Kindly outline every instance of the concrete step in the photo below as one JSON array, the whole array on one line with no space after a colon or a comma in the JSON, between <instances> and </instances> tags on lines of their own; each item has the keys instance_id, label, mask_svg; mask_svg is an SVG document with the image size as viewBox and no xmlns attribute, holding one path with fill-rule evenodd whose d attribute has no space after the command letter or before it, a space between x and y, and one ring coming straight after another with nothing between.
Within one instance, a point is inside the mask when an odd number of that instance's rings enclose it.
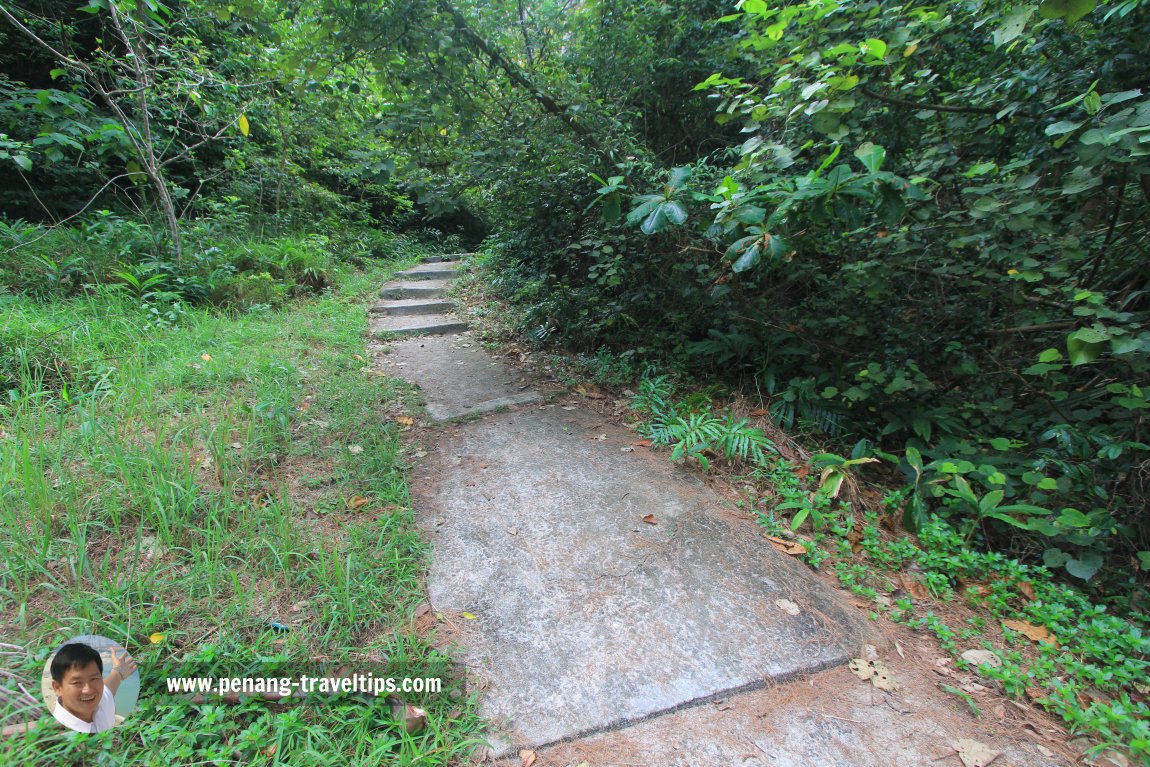
<instances>
[{"instance_id":1,"label":"concrete step","mask_svg":"<svg viewBox=\"0 0 1150 767\"><path fill-rule=\"evenodd\" d=\"M411 269L396 273L396 278L406 280L431 280L450 279L457 276L457 270L462 262L456 261L421 264Z\"/></svg>"},{"instance_id":2,"label":"concrete step","mask_svg":"<svg viewBox=\"0 0 1150 767\"><path fill-rule=\"evenodd\" d=\"M439 263L453 261L457 261L465 257L468 257L476 255L475 253L453 253L449 254L444 254L425 256L420 260L424 263Z\"/></svg>"},{"instance_id":3,"label":"concrete step","mask_svg":"<svg viewBox=\"0 0 1150 767\"><path fill-rule=\"evenodd\" d=\"M394 335L409 336L418 335L446 335L464 332L469 327L467 322L462 321L450 314L433 314L435 315L387 316L372 320L370 325L373 335L379 338L384 338Z\"/></svg>"},{"instance_id":4,"label":"concrete step","mask_svg":"<svg viewBox=\"0 0 1150 767\"><path fill-rule=\"evenodd\" d=\"M384 301L371 306L368 311L374 314L380 314L396 316L402 316L450 313L455 307L455 302L446 300L429 300L420 298Z\"/></svg>"},{"instance_id":5,"label":"concrete step","mask_svg":"<svg viewBox=\"0 0 1150 767\"><path fill-rule=\"evenodd\" d=\"M384 286L380 293L381 298L392 300L440 297L445 294L448 283L446 280L419 280L417 281L397 281L391 282Z\"/></svg>"}]
</instances>

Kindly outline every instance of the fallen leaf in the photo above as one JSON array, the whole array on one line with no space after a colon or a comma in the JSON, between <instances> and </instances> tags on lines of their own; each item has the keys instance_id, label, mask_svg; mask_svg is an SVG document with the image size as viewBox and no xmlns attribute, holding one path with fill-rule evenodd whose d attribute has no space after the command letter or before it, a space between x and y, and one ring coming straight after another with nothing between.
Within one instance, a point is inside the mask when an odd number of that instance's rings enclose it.
<instances>
[{"instance_id":1,"label":"fallen leaf","mask_svg":"<svg viewBox=\"0 0 1150 767\"><path fill-rule=\"evenodd\" d=\"M991 651L983 649L971 649L962 653L961 657L969 663L975 666L986 666L989 668L1000 668L1002 665L1002 661L998 655Z\"/></svg>"},{"instance_id":2,"label":"fallen leaf","mask_svg":"<svg viewBox=\"0 0 1150 767\"><path fill-rule=\"evenodd\" d=\"M866 660L861 658L851 659L848 665L851 671L862 680L868 680L872 678L874 674L874 668L872 662Z\"/></svg>"},{"instance_id":3,"label":"fallen leaf","mask_svg":"<svg viewBox=\"0 0 1150 767\"><path fill-rule=\"evenodd\" d=\"M261 748L261 753L267 757L273 757L276 753L278 749L278 744L272 744L267 747L262 749Z\"/></svg>"},{"instance_id":4,"label":"fallen leaf","mask_svg":"<svg viewBox=\"0 0 1150 767\"><path fill-rule=\"evenodd\" d=\"M1036 598L1036 594L1034 586L1030 582L1024 581L1020 581L1017 585L1018 591L1027 601L1034 601Z\"/></svg>"},{"instance_id":5,"label":"fallen leaf","mask_svg":"<svg viewBox=\"0 0 1150 767\"><path fill-rule=\"evenodd\" d=\"M231 447L238 450L243 448L243 444L239 442L233 442L232 444L231 442Z\"/></svg>"},{"instance_id":6,"label":"fallen leaf","mask_svg":"<svg viewBox=\"0 0 1150 767\"><path fill-rule=\"evenodd\" d=\"M605 399L605 395L596 387L592 385L579 385L574 390L576 393L589 399Z\"/></svg>"},{"instance_id":7,"label":"fallen leaf","mask_svg":"<svg viewBox=\"0 0 1150 767\"><path fill-rule=\"evenodd\" d=\"M898 690L898 685L890 671L880 661L874 661L873 665L875 669L875 673L871 680L873 685L880 690L892 692Z\"/></svg>"},{"instance_id":8,"label":"fallen leaf","mask_svg":"<svg viewBox=\"0 0 1150 767\"><path fill-rule=\"evenodd\" d=\"M1027 687L1024 692L1026 697L1033 702L1042 702L1048 698L1047 692L1041 688L1033 687Z\"/></svg>"},{"instance_id":9,"label":"fallen leaf","mask_svg":"<svg viewBox=\"0 0 1150 767\"><path fill-rule=\"evenodd\" d=\"M210 354L205 353L201 355L201 359L206 362L208 362L212 360L212 358Z\"/></svg>"},{"instance_id":10,"label":"fallen leaf","mask_svg":"<svg viewBox=\"0 0 1150 767\"><path fill-rule=\"evenodd\" d=\"M395 421L402 426L409 427L413 426L415 422L414 418L410 416L404 415L399 415L394 417Z\"/></svg>"},{"instance_id":11,"label":"fallen leaf","mask_svg":"<svg viewBox=\"0 0 1150 767\"><path fill-rule=\"evenodd\" d=\"M905 653L903 648L900 642L896 640L894 643L895 648L900 657L905 659Z\"/></svg>"},{"instance_id":12,"label":"fallen leaf","mask_svg":"<svg viewBox=\"0 0 1150 767\"><path fill-rule=\"evenodd\" d=\"M561 409L565 411L573 411L577 409L575 406L562 406Z\"/></svg>"},{"instance_id":13,"label":"fallen leaf","mask_svg":"<svg viewBox=\"0 0 1150 767\"><path fill-rule=\"evenodd\" d=\"M152 634L148 638L150 643L154 645L156 644L160 644L166 639L166 635L162 633L157 632Z\"/></svg>"},{"instance_id":14,"label":"fallen leaf","mask_svg":"<svg viewBox=\"0 0 1150 767\"><path fill-rule=\"evenodd\" d=\"M531 750L521 750L519 753L521 761L521 767L531 767L535 764L537 757L536 752Z\"/></svg>"},{"instance_id":15,"label":"fallen leaf","mask_svg":"<svg viewBox=\"0 0 1150 767\"><path fill-rule=\"evenodd\" d=\"M957 741L952 744L958 753L959 758L965 767L985 767L995 760L1003 752L991 750L986 744L970 739L965 738Z\"/></svg>"},{"instance_id":16,"label":"fallen leaf","mask_svg":"<svg viewBox=\"0 0 1150 767\"><path fill-rule=\"evenodd\" d=\"M292 605L291 608L291 612L300 612L310 604L307 600L303 600Z\"/></svg>"},{"instance_id":17,"label":"fallen leaf","mask_svg":"<svg viewBox=\"0 0 1150 767\"><path fill-rule=\"evenodd\" d=\"M881 661L871 661L861 658L851 659L848 665L851 671L862 680L869 680L876 688L886 691L894 691L898 689L897 683L888 669Z\"/></svg>"},{"instance_id":18,"label":"fallen leaf","mask_svg":"<svg viewBox=\"0 0 1150 767\"><path fill-rule=\"evenodd\" d=\"M762 417L768 415L768 410L761 408L749 412L750 417Z\"/></svg>"},{"instance_id":19,"label":"fallen leaf","mask_svg":"<svg viewBox=\"0 0 1150 767\"><path fill-rule=\"evenodd\" d=\"M647 440L641 440L631 444L635 447L650 447L652 444L652 440L646 439Z\"/></svg>"},{"instance_id":20,"label":"fallen leaf","mask_svg":"<svg viewBox=\"0 0 1150 767\"><path fill-rule=\"evenodd\" d=\"M853 527L848 534L847 539L851 546L852 555L858 555L862 550L863 533L856 527Z\"/></svg>"},{"instance_id":21,"label":"fallen leaf","mask_svg":"<svg viewBox=\"0 0 1150 767\"><path fill-rule=\"evenodd\" d=\"M365 362L366 363L367 361L363 356L358 354L353 354L353 358L361 362Z\"/></svg>"},{"instance_id":22,"label":"fallen leaf","mask_svg":"<svg viewBox=\"0 0 1150 767\"><path fill-rule=\"evenodd\" d=\"M807 553L808 549L801 543L797 541L788 540L774 536L765 536L768 541L777 549L792 556L797 556Z\"/></svg>"},{"instance_id":23,"label":"fallen leaf","mask_svg":"<svg viewBox=\"0 0 1150 767\"><path fill-rule=\"evenodd\" d=\"M351 510L357 510L369 503L369 499L360 495L355 495L347 500L347 507Z\"/></svg>"},{"instance_id":24,"label":"fallen leaf","mask_svg":"<svg viewBox=\"0 0 1150 767\"><path fill-rule=\"evenodd\" d=\"M799 615L801 611L798 605L792 601L785 599L778 599L774 602L779 608L788 614L794 616Z\"/></svg>"},{"instance_id":25,"label":"fallen leaf","mask_svg":"<svg viewBox=\"0 0 1150 767\"><path fill-rule=\"evenodd\" d=\"M307 412L311 406L311 402L303 401L298 407L299 412Z\"/></svg>"},{"instance_id":26,"label":"fallen leaf","mask_svg":"<svg viewBox=\"0 0 1150 767\"><path fill-rule=\"evenodd\" d=\"M647 514L642 517L642 521L648 524L654 525L658 523L654 514Z\"/></svg>"},{"instance_id":27,"label":"fallen leaf","mask_svg":"<svg viewBox=\"0 0 1150 767\"><path fill-rule=\"evenodd\" d=\"M213 464L213 457L209 454L205 454L199 465L200 465L201 469L208 470Z\"/></svg>"},{"instance_id":28,"label":"fallen leaf","mask_svg":"<svg viewBox=\"0 0 1150 767\"><path fill-rule=\"evenodd\" d=\"M462 612L462 617L468 620L476 620L477 616L469 612Z\"/></svg>"},{"instance_id":29,"label":"fallen leaf","mask_svg":"<svg viewBox=\"0 0 1150 767\"><path fill-rule=\"evenodd\" d=\"M1033 642L1044 642L1058 646L1057 639L1045 627L1032 624L1024 621L1014 620L1007 620L1002 622L1003 626L1017 632L1021 633Z\"/></svg>"},{"instance_id":30,"label":"fallen leaf","mask_svg":"<svg viewBox=\"0 0 1150 767\"><path fill-rule=\"evenodd\" d=\"M900 573L898 577L900 586L915 599L926 599L929 593L926 587L918 580L912 576L906 573Z\"/></svg>"},{"instance_id":31,"label":"fallen leaf","mask_svg":"<svg viewBox=\"0 0 1150 767\"><path fill-rule=\"evenodd\" d=\"M357 444L355 444L348 446L348 450L351 454L356 455L363 454L364 448Z\"/></svg>"}]
</instances>

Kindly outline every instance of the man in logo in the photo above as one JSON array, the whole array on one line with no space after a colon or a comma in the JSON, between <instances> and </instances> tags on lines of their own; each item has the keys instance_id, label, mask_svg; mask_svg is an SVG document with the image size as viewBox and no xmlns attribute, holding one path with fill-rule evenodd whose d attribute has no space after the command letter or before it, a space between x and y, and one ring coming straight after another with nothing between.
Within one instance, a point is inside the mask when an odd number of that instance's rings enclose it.
<instances>
[{"instance_id":1,"label":"man in logo","mask_svg":"<svg viewBox=\"0 0 1150 767\"><path fill-rule=\"evenodd\" d=\"M115 706L114 695L121 682L137 670L136 664L125 651L113 651L113 668L105 678L103 674L103 662L99 653L87 644L71 643L60 648L51 663L52 688L58 697L53 716L67 727L78 732L95 733L109 729L115 725Z\"/></svg>"}]
</instances>

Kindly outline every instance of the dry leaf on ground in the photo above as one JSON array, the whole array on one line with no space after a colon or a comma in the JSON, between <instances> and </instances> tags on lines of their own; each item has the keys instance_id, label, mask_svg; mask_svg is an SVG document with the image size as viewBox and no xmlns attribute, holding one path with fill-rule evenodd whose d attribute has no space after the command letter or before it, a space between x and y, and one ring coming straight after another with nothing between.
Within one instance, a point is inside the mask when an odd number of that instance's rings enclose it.
<instances>
[{"instance_id":1,"label":"dry leaf on ground","mask_svg":"<svg viewBox=\"0 0 1150 767\"><path fill-rule=\"evenodd\" d=\"M985 767L995 760L1002 752L990 749L986 744L970 739L960 739L952 744L958 753L959 758L965 767Z\"/></svg>"},{"instance_id":2,"label":"dry leaf on ground","mask_svg":"<svg viewBox=\"0 0 1150 767\"><path fill-rule=\"evenodd\" d=\"M801 611L798 605L793 601L785 599L778 599L774 602L779 608L790 615L795 616L799 615Z\"/></svg>"},{"instance_id":3,"label":"dry leaf on ground","mask_svg":"<svg viewBox=\"0 0 1150 767\"><path fill-rule=\"evenodd\" d=\"M394 417L395 421L402 426L409 427L413 426L415 422L414 418L410 416L404 415L398 415Z\"/></svg>"},{"instance_id":4,"label":"dry leaf on ground","mask_svg":"<svg viewBox=\"0 0 1150 767\"><path fill-rule=\"evenodd\" d=\"M1032 624L1024 621L1014 620L1006 620L1002 622L1005 627L1022 634L1034 642L1045 642L1058 646L1058 641L1045 627Z\"/></svg>"},{"instance_id":5,"label":"dry leaf on ground","mask_svg":"<svg viewBox=\"0 0 1150 767\"><path fill-rule=\"evenodd\" d=\"M536 752L529 750L521 750L519 755L521 760L521 767L531 767L536 761L537 757Z\"/></svg>"},{"instance_id":6,"label":"dry leaf on ground","mask_svg":"<svg viewBox=\"0 0 1150 767\"><path fill-rule=\"evenodd\" d=\"M357 510L366 505L369 501L369 499L360 495L355 495L348 499L346 503L348 508L351 510Z\"/></svg>"},{"instance_id":7,"label":"dry leaf on ground","mask_svg":"<svg viewBox=\"0 0 1150 767\"><path fill-rule=\"evenodd\" d=\"M575 392L580 395L590 399L604 399L605 395L594 386L586 385L580 385L575 388Z\"/></svg>"},{"instance_id":8,"label":"dry leaf on ground","mask_svg":"<svg viewBox=\"0 0 1150 767\"><path fill-rule=\"evenodd\" d=\"M788 540L774 536L764 536L776 549L792 556L795 556L807 553L808 549L801 543L797 541Z\"/></svg>"},{"instance_id":9,"label":"dry leaf on ground","mask_svg":"<svg viewBox=\"0 0 1150 767\"><path fill-rule=\"evenodd\" d=\"M642 517L642 522L653 525L657 524L657 520L654 514L647 514Z\"/></svg>"},{"instance_id":10,"label":"dry leaf on ground","mask_svg":"<svg viewBox=\"0 0 1150 767\"><path fill-rule=\"evenodd\" d=\"M968 662L976 666L984 665L990 668L998 668L1002 666L1002 661L998 655L990 650L980 649L971 649L962 653L961 657Z\"/></svg>"},{"instance_id":11,"label":"dry leaf on ground","mask_svg":"<svg viewBox=\"0 0 1150 767\"><path fill-rule=\"evenodd\" d=\"M898 689L897 683L888 669L881 661L871 661L861 658L856 658L849 661L849 667L852 672L861 679L870 681L878 689L885 691L894 691Z\"/></svg>"},{"instance_id":12,"label":"dry leaf on ground","mask_svg":"<svg viewBox=\"0 0 1150 767\"><path fill-rule=\"evenodd\" d=\"M900 573L898 577L899 585L904 591L908 593L915 599L926 599L929 595L927 588L916 578L906 573Z\"/></svg>"}]
</instances>

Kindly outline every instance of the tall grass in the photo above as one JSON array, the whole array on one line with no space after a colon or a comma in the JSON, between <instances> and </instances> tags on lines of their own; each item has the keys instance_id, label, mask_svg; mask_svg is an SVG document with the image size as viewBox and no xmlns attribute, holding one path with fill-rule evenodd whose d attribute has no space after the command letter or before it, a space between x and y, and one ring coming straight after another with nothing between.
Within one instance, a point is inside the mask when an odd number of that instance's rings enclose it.
<instances>
[{"instance_id":1,"label":"tall grass","mask_svg":"<svg viewBox=\"0 0 1150 767\"><path fill-rule=\"evenodd\" d=\"M445 658L407 628L422 592L425 545L413 526L405 476L396 463L403 450L390 410L404 407L405 386L364 372L364 301L399 263L344 277L335 291L284 307L229 316L191 307L171 326L156 326L138 300L121 291L100 290L66 300L44 301L6 297L0 326L0 373L11 371L0 394L0 639L28 650L9 657L0 692L16 689L18 679L34 691L48 653L61 642L80 633L102 633L125 645L141 665L141 709L112 733L77 737L63 733L46 714L26 733L0 739L1 764L449 764L472 745L478 722ZM342 698L285 704L198 705L164 695L163 676L204 669L208 657L228 676L274 655L299 665L318 657L345 658L354 650L392 658L393 676L444 676L444 693L412 699L429 710L430 727L413 736L394 723L383 703ZM29 719L7 694L0 697L0 725ZM370 501L356 510L346 502L355 495Z\"/></svg>"}]
</instances>

